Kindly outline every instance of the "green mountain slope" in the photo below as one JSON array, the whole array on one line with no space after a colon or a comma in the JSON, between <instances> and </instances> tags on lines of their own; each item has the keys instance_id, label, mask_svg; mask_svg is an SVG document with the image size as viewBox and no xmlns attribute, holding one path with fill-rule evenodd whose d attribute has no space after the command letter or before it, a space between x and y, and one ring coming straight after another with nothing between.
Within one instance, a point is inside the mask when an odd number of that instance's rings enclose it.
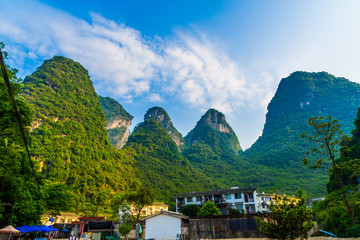
<instances>
[{"instance_id":1,"label":"green mountain slope","mask_svg":"<svg viewBox=\"0 0 360 240\"><path fill-rule=\"evenodd\" d=\"M307 123L308 119L315 116L326 116L330 115L339 120L342 125L345 133L349 134L353 127L353 121L356 116L357 109L360 105L360 85L349 81L343 78L337 78L325 72L316 73L300 72L295 72L286 78L282 79L275 95L268 106L268 112L266 116L266 121L262 136L242 155L249 161L257 163L260 169L268 168L272 171L266 171L265 178L262 179L262 186L269 188L275 186L279 189L291 189L302 188L316 195L320 195L325 193L325 184L327 180L327 176L325 172L318 170L310 170L302 166L302 159L306 151L311 149L312 145L307 141L300 138L300 136L304 131L311 132L312 130Z\"/></svg>"},{"instance_id":2,"label":"green mountain slope","mask_svg":"<svg viewBox=\"0 0 360 240\"><path fill-rule=\"evenodd\" d=\"M99 96L99 100L102 108L104 111L106 118L106 126L110 143L116 148L118 149L122 148L125 144L127 140L130 133L129 128L132 122L133 116L126 111L117 101L109 97L103 97Z\"/></svg>"},{"instance_id":3,"label":"green mountain slope","mask_svg":"<svg viewBox=\"0 0 360 240\"><path fill-rule=\"evenodd\" d=\"M23 86L22 99L28 102L33 114L33 120L30 131L32 138L32 153L40 165L43 176L48 180L49 184L60 183L70 187L76 199L77 204L75 210L95 213L102 207L106 207L107 199L111 192L125 189L128 181L133 179L132 164L130 158L114 150L107 139L107 135L105 123L105 115L100 105L98 96L95 92L87 71L78 63L64 57L56 56L50 60L46 60L34 73L24 79Z\"/></svg>"},{"instance_id":4,"label":"green mountain slope","mask_svg":"<svg viewBox=\"0 0 360 240\"><path fill-rule=\"evenodd\" d=\"M134 158L134 167L137 178L145 185L151 188L157 194L157 198L162 200L172 205L174 204L174 196L185 191L195 191L214 187L208 178L193 168L187 159L182 156L179 151L177 146L169 134L155 118L149 118L138 125L130 136L126 145L122 150L132 154Z\"/></svg>"},{"instance_id":5,"label":"green mountain slope","mask_svg":"<svg viewBox=\"0 0 360 240\"><path fill-rule=\"evenodd\" d=\"M246 180L247 176L244 175L242 179L238 178L239 174L244 173L245 168L250 168L248 163L240 160L238 154L241 150L241 148L237 137L228 123L227 123L223 114L214 109L210 109L202 116L193 130L191 130L185 138L186 147L183 151L183 155L190 161L192 165L209 177L217 187L227 187L232 186L235 184L239 186L249 186L249 184Z\"/></svg>"}]
</instances>

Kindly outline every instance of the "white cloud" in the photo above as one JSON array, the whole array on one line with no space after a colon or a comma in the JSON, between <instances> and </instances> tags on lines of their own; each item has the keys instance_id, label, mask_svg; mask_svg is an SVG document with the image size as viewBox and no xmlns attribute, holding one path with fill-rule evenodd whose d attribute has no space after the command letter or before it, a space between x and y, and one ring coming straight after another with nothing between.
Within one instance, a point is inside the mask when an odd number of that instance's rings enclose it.
<instances>
[{"instance_id":1,"label":"white cloud","mask_svg":"<svg viewBox=\"0 0 360 240\"><path fill-rule=\"evenodd\" d=\"M152 102L156 103L163 102L163 100L160 95L155 93L151 93L149 96L149 101Z\"/></svg>"},{"instance_id":2,"label":"white cloud","mask_svg":"<svg viewBox=\"0 0 360 240\"><path fill-rule=\"evenodd\" d=\"M258 83L249 81L240 70L235 62L209 41L205 35L196 36L179 32L172 37L164 39L157 37L152 42L145 41L140 32L123 24L109 20L97 14L92 14L90 23L35 1L14 0L11 4L7 1L0 3L0 35L10 42L11 55L20 69L25 62L33 61L37 64L55 55L63 55L81 63L88 70L97 91L128 102L133 102L135 97L142 97L153 102L164 101L168 98L177 98L195 108L206 109L213 107L225 113L231 113L237 108L243 106L262 106L263 102L257 100L260 98L268 100L267 92L268 88ZM151 93L162 91L158 94Z\"/></svg>"}]
</instances>

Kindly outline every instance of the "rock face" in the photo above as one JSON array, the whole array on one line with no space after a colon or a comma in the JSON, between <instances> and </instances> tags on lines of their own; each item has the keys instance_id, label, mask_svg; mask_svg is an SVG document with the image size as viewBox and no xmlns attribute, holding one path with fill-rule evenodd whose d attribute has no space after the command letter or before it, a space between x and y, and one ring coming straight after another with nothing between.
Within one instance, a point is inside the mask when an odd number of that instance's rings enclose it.
<instances>
[{"instance_id":1,"label":"rock face","mask_svg":"<svg viewBox=\"0 0 360 240\"><path fill-rule=\"evenodd\" d=\"M163 108L159 107L153 107L148 110L144 116L144 120L151 119L151 118L156 119L169 134L178 147L179 147L184 144L184 140L182 136L173 125L167 113Z\"/></svg>"},{"instance_id":2,"label":"rock face","mask_svg":"<svg viewBox=\"0 0 360 240\"><path fill-rule=\"evenodd\" d=\"M103 97L99 96L99 100L101 104L101 106L104 111L106 118L106 127L110 143L117 149L121 149L126 143L130 134L129 128L132 122L133 116L126 111L122 106L122 105L115 100L109 97Z\"/></svg>"},{"instance_id":3,"label":"rock face","mask_svg":"<svg viewBox=\"0 0 360 240\"><path fill-rule=\"evenodd\" d=\"M219 131L222 132L234 134L233 130L231 128L227 122L226 122L224 114L221 113L214 109L209 109L201 119L200 122L204 122L214 129Z\"/></svg>"},{"instance_id":4,"label":"rock face","mask_svg":"<svg viewBox=\"0 0 360 240\"><path fill-rule=\"evenodd\" d=\"M189 132L189 134L185 137L185 141L187 146L193 145L195 143L200 142L204 142L212 148L216 150L217 149L220 151L225 151L229 150L236 154L241 150L240 144L236 135L226 120L224 114L214 109L209 109L201 118L198 122L194 129Z\"/></svg>"}]
</instances>

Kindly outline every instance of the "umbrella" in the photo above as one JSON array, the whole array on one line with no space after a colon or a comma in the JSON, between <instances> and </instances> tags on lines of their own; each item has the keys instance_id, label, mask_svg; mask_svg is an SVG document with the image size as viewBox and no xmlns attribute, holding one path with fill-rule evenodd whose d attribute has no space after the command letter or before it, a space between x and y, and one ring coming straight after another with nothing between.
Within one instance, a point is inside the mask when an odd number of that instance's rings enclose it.
<instances>
[{"instance_id":1,"label":"umbrella","mask_svg":"<svg viewBox=\"0 0 360 240\"><path fill-rule=\"evenodd\" d=\"M20 233L20 231L16 229L11 225L8 225L7 227L0 229L0 233L10 233L9 238L9 240L10 240L12 233Z\"/></svg>"},{"instance_id":2,"label":"umbrella","mask_svg":"<svg viewBox=\"0 0 360 240\"><path fill-rule=\"evenodd\" d=\"M16 229L11 225L8 225L7 227L0 229L0 233L20 233L20 231Z\"/></svg>"}]
</instances>

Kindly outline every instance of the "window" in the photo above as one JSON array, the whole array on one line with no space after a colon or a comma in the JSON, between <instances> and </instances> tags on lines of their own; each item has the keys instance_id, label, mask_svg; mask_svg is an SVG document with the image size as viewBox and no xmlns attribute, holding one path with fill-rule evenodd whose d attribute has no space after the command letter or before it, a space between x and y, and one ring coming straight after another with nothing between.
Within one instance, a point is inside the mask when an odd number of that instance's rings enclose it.
<instances>
[{"instance_id":1,"label":"window","mask_svg":"<svg viewBox=\"0 0 360 240\"><path fill-rule=\"evenodd\" d=\"M235 193L235 199L241 199L241 193Z\"/></svg>"},{"instance_id":2,"label":"window","mask_svg":"<svg viewBox=\"0 0 360 240\"><path fill-rule=\"evenodd\" d=\"M197 202L201 202L202 201L202 197L200 196L196 196L196 200Z\"/></svg>"},{"instance_id":3,"label":"window","mask_svg":"<svg viewBox=\"0 0 360 240\"><path fill-rule=\"evenodd\" d=\"M229 201L232 197L231 196L231 194L227 194L227 198Z\"/></svg>"},{"instance_id":4,"label":"window","mask_svg":"<svg viewBox=\"0 0 360 240\"><path fill-rule=\"evenodd\" d=\"M241 211L243 208L243 204L236 204L235 202L236 209Z\"/></svg>"},{"instance_id":5,"label":"window","mask_svg":"<svg viewBox=\"0 0 360 240\"><path fill-rule=\"evenodd\" d=\"M193 198L191 197L187 197L187 202L192 202L193 200Z\"/></svg>"},{"instance_id":6,"label":"window","mask_svg":"<svg viewBox=\"0 0 360 240\"><path fill-rule=\"evenodd\" d=\"M249 199L253 199L253 194L251 193L248 194Z\"/></svg>"}]
</instances>

